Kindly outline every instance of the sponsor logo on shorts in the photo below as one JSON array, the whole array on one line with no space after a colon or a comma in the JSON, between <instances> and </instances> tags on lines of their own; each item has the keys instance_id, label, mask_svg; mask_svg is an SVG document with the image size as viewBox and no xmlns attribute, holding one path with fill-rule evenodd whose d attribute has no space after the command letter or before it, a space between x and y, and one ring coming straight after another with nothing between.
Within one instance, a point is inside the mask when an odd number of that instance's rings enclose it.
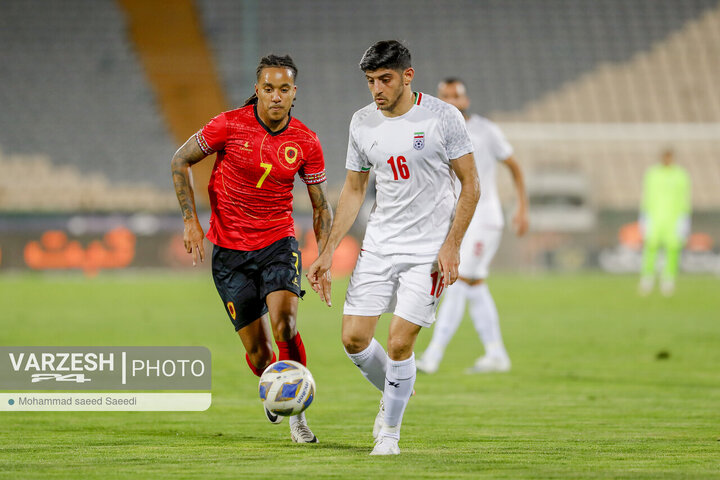
<instances>
[{"instance_id":1,"label":"sponsor logo on shorts","mask_svg":"<svg viewBox=\"0 0 720 480\"><path fill-rule=\"evenodd\" d=\"M237 319L236 318L236 312L234 304L231 300L230 302L227 302L227 309L229 313L233 320Z\"/></svg>"}]
</instances>

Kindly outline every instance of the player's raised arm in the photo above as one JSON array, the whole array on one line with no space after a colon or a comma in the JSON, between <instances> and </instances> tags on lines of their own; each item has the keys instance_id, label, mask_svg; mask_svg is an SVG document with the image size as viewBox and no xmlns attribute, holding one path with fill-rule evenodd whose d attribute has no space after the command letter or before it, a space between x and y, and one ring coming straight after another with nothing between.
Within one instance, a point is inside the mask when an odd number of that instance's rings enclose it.
<instances>
[{"instance_id":1,"label":"player's raised arm","mask_svg":"<svg viewBox=\"0 0 720 480\"><path fill-rule=\"evenodd\" d=\"M456 207L454 219L447 237L438 254L438 267L443 275L445 286L453 284L458 279L459 251L462 240L472 218L480 196L480 187L473 154L469 153L451 161L451 166L461 183L461 190Z\"/></svg>"},{"instance_id":2,"label":"player's raised arm","mask_svg":"<svg viewBox=\"0 0 720 480\"><path fill-rule=\"evenodd\" d=\"M207 156L198 145L195 135L193 135L177 150L172 159L171 164L172 177L176 193L182 213L184 224L184 244L187 252L193 255L193 265L197 265L198 255L201 262L204 261L205 254L203 243L204 233L197 216L193 192L190 179L189 168Z\"/></svg>"},{"instance_id":3,"label":"player's raised arm","mask_svg":"<svg viewBox=\"0 0 720 480\"><path fill-rule=\"evenodd\" d=\"M321 297L325 303L331 306L331 298L325 295L321 287L320 280L330 269L332 261L332 255L342 239L347 233L355 220L364 200L368 183L369 173L357 171L348 170L328 239L323 248L319 248L320 254L310 267L307 276L312 287Z\"/></svg>"},{"instance_id":4,"label":"player's raised arm","mask_svg":"<svg viewBox=\"0 0 720 480\"><path fill-rule=\"evenodd\" d=\"M309 185L307 186L313 209L313 226L318 248L318 253L323 251L327 243L330 233L332 225L333 215L332 209L327 199L327 181L322 183ZM317 290L323 300L330 305L331 293L331 281L330 272L326 271L318 280L319 291ZM311 284L315 290L315 282Z\"/></svg>"},{"instance_id":5,"label":"player's raised arm","mask_svg":"<svg viewBox=\"0 0 720 480\"><path fill-rule=\"evenodd\" d=\"M503 163L509 168L518 197L518 208L513 220L514 227L517 235L522 236L527 232L528 226L528 204L523 174L519 165L512 155L511 157L506 158Z\"/></svg>"}]
</instances>

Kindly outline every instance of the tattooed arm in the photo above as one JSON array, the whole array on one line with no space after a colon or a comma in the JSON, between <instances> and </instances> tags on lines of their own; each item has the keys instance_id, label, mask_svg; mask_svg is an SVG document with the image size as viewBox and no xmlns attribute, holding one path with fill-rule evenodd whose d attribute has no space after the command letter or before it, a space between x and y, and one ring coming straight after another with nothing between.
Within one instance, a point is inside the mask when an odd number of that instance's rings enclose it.
<instances>
[{"instance_id":1,"label":"tattooed arm","mask_svg":"<svg viewBox=\"0 0 720 480\"><path fill-rule=\"evenodd\" d=\"M327 182L320 182L322 183L307 186L313 209L313 226L318 246L318 253L322 252L328 239L332 223L333 217L332 209L327 200Z\"/></svg>"},{"instance_id":2,"label":"tattooed arm","mask_svg":"<svg viewBox=\"0 0 720 480\"><path fill-rule=\"evenodd\" d=\"M332 209L327 200L327 182L320 182L322 183L307 186L313 209L313 226L318 246L318 255L324 250L328 240L332 224L333 216ZM318 284L313 285L313 289L315 289L328 304L330 304L331 284L330 272L328 271L317 280Z\"/></svg>"},{"instance_id":3,"label":"tattooed arm","mask_svg":"<svg viewBox=\"0 0 720 480\"><path fill-rule=\"evenodd\" d=\"M187 252L193 255L193 265L197 265L198 255L201 262L204 261L205 254L203 243L204 233L197 217L193 191L191 185L189 168L207 156L200 148L194 134L177 151L172 158L171 165L172 177L176 193L182 213L184 224L184 243Z\"/></svg>"}]
</instances>

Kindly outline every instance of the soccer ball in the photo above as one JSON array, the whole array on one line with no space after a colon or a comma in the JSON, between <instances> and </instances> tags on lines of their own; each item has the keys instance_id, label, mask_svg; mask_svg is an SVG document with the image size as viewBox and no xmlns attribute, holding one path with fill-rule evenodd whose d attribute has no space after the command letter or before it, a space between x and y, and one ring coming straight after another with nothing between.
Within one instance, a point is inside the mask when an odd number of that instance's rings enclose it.
<instances>
[{"instance_id":1,"label":"soccer ball","mask_svg":"<svg viewBox=\"0 0 720 480\"><path fill-rule=\"evenodd\" d=\"M276 415L289 416L296 415L307 409L314 400L315 390L315 383L312 375L306 367L296 361L284 360L273 363L264 370L259 382L259 396L268 410Z\"/></svg>"}]
</instances>

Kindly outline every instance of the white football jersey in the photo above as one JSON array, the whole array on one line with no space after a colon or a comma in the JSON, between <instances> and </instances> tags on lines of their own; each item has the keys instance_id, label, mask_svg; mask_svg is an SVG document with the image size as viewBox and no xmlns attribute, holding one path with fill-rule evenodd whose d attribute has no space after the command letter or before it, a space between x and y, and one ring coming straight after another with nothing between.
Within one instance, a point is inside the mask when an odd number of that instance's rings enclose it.
<instances>
[{"instance_id":1,"label":"white football jersey","mask_svg":"<svg viewBox=\"0 0 720 480\"><path fill-rule=\"evenodd\" d=\"M471 152L473 148L464 119L456 108L432 96L418 93L415 103L407 113L398 117L385 117L373 103L357 111L351 120L346 169L366 172L374 168L376 185L376 200L368 221L363 247L367 251L385 254L401 254L436 255L445 239L452 221L456 200L453 184L455 177L449 162Z\"/></svg>"},{"instance_id":2,"label":"white football jersey","mask_svg":"<svg viewBox=\"0 0 720 480\"><path fill-rule=\"evenodd\" d=\"M498 126L491 121L478 115L472 115L467 122L467 128L474 147L474 157L479 178L481 195L468 231L469 233L475 228L489 227L502 228L504 221L496 183L496 165L513 155L513 149ZM459 192L459 184L456 188Z\"/></svg>"}]
</instances>

